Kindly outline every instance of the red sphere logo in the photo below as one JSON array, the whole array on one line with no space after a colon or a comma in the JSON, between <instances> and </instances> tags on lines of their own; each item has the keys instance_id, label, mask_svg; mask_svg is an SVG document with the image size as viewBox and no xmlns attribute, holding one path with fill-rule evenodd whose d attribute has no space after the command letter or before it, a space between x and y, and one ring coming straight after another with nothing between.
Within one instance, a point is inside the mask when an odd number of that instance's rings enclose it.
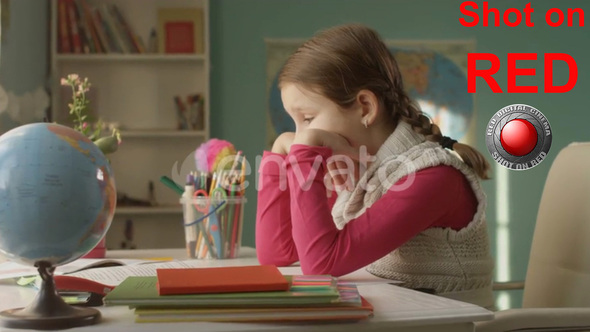
<instances>
[{"instance_id":1,"label":"red sphere logo","mask_svg":"<svg viewBox=\"0 0 590 332\"><path fill-rule=\"evenodd\" d=\"M501 130L500 138L502 147L510 154L516 156L523 156L531 152L537 144L537 133L535 128L529 121L521 119L515 119L508 122Z\"/></svg>"},{"instance_id":2,"label":"red sphere logo","mask_svg":"<svg viewBox=\"0 0 590 332\"><path fill-rule=\"evenodd\" d=\"M544 160L550 148L552 140L551 128L547 119L540 111L531 106L523 104L513 104L505 107L499 110L490 120L486 133L486 144L491 155L499 164L510 169L523 170L531 168L537 165Z\"/></svg>"}]
</instances>

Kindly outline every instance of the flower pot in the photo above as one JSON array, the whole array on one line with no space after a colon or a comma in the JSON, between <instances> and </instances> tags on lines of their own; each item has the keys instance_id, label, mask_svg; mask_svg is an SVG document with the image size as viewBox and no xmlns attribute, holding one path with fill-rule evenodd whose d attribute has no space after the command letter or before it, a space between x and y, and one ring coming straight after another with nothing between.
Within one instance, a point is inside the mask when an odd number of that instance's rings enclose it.
<instances>
[{"instance_id":1,"label":"flower pot","mask_svg":"<svg viewBox=\"0 0 590 332\"><path fill-rule=\"evenodd\" d=\"M83 258L105 258L106 254L106 235L91 251L82 257Z\"/></svg>"}]
</instances>

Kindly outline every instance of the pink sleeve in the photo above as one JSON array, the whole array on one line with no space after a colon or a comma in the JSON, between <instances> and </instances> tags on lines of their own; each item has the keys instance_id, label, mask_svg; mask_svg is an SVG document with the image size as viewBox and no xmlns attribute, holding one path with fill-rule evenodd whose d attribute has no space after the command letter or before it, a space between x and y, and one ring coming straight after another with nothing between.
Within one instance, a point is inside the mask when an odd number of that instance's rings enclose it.
<instances>
[{"instance_id":1,"label":"pink sleeve","mask_svg":"<svg viewBox=\"0 0 590 332\"><path fill-rule=\"evenodd\" d=\"M283 163L286 156L265 151L261 163L259 170L260 176L258 191L256 224L255 235L256 248L258 260L262 264L270 264L280 266L290 265L298 260L297 252L293 240L292 233L290 209L290 195L287 185L286 170Z\"/></svg>"},{"instance_id":2,"label":"pink sleeve","mask_svg":"<svg viewBox=\"0 0 590 332\"><path fill-rule=\"evenodd\" d=\"M339 276L352 272L373 262L397 248L411 238L432 225L440 225L450 211L457 208L456 198L450 194L460 189L462 174L453 169L441 176L440 167L435 167L417 172L412 184L407 189L398 191L390 190L385 194L359 217L350 221L341 231L336 228L331 214L331 210L326 200L318 199L326 191L323 178L326 171L324 163L318 163L319 159L327 159L330 155L330 150L326 148L309 147L304 145L292 145L287 161L296 160L296 162L287 162L287 175L291 200L292 235L295 242L302 270L306 274L329 274ZM406 179L402 178L398 183L403 183Z\"/></svg>"}]
</instances>

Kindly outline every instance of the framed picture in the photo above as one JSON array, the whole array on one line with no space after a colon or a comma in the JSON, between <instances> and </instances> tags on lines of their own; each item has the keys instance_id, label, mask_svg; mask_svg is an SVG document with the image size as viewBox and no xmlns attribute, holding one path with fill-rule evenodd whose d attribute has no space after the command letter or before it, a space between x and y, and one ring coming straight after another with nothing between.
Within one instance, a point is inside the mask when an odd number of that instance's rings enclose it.
<instances>
[{"instance_id":1,"label":"framed picture","mask_svg":"<svg viewBox=\"0 0 590 332\"><path fill-rule=\"evenodd\" d=\"M158 49L160 53L174 54L183 53L194 53L199 54L204 53L204 35L203 12L201 8L160 8L158 11Z\"/></svg>"}]
</instances>

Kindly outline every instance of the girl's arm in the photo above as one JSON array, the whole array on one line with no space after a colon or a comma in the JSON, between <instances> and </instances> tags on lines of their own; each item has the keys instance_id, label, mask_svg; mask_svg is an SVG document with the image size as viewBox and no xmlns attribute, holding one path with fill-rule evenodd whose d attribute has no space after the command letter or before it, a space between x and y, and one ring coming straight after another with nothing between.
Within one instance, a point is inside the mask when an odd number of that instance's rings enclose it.
<instances>
[{"instance_id":1,"label":"girl's arm","mask_svg":"<svg viewBox=\"0 0 590 332\"><path fill-rule=\"evenodd\" d=\"M257 257L261 264L271 264L279 266L284 266L289 265L299 260L292 234L290 207L290 196L284 163L285 155L265 151L261 163L259 170L260 177L258 191L256 226L255 232Z\"/></svg>"},{"instance_id":2,"label":"girl's arm","mask_svg":"<svg viewBox=\"0 0 590 332\"><path fill-rule=\"evenodd\" d=\"M474 198L469 202L470 209L458 209L457 193L465 187L464 176L452 167L442 166L429 168L416 173L411 186L404 190L387 192L360 216L347 224L341 231L335 227L328 202L316 199L325 189L323 178L326 171L325 163L317 164L318 158L325 160L331 155L331 149L324 147L313 147L296 144L292 146L287 160L296 161L286 163L291 203L292 232L303 272L307 274L330 274L338 276L352 272L369 264L384 256L430 226L462 226L445 224L449 214L454 218L458 215L468 222L473 215L477 203ZM403 183L406 178L402 178L398 183Z\"/></svg>"}]
</instances>

